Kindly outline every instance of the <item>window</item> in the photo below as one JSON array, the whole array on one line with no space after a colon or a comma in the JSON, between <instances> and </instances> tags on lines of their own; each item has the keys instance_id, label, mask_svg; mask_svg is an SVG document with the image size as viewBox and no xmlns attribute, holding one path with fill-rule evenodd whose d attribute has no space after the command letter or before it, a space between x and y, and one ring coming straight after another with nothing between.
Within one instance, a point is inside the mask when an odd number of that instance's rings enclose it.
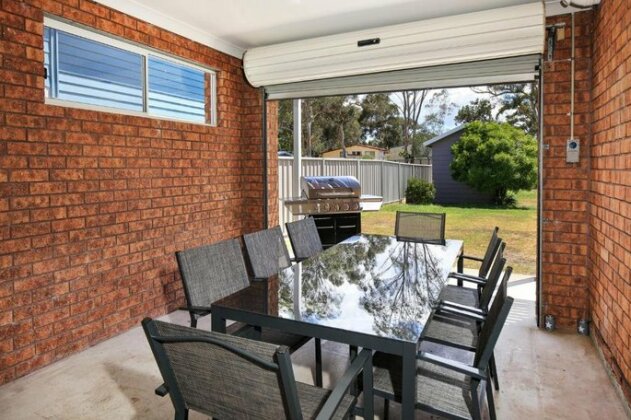
<instances>
[{"instance_id":1,"label":"window","mask_svg":"<svg viewBox=\"0 0 631 420\"><path fill-rule=\"evenodd\" d=\"M213 124L215 120L214 103L215 73L211 70L183 62L146 49L57 21L45 18L44 52L47 75L45 84L46 94L52 104L58 101L66 105L114 108L121 111L196 122Z\"/></svg>"}]
</instances>

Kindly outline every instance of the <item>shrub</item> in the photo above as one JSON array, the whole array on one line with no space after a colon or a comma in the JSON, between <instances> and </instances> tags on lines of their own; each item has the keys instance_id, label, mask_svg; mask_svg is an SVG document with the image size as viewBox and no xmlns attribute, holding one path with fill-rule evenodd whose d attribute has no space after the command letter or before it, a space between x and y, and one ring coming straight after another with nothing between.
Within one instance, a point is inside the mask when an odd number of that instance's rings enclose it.
<instances>
[{"instance_id":1,"label":"shrub","mask_svg":"<svg viewBox=\"0 0 631 420\"><path fill-rule=\"evenodd\" d=\"M505 123L485 122L473 122L468 124L464 132L458 141L452 145L451 149L453 156L451 167L452 175L455 180L463 182L479 191L493 194L498 204L506 205L511 203L510 192L535 188L537 180L537 143L534 137L526 134L521 130Z\"/></svg>"},{"instance_id":2,"label":"shrub","mask_svg":"<svg viewBox=\"0 0 631 420\"><path fill-rule=\"evenodd\" d=\"M435 197L436 190L433 184L418 178L410 178L408 181L406 190L405 194L406 198L406 203L411 204L428 204L432 203Z\"/></svg>"}]
</instances>

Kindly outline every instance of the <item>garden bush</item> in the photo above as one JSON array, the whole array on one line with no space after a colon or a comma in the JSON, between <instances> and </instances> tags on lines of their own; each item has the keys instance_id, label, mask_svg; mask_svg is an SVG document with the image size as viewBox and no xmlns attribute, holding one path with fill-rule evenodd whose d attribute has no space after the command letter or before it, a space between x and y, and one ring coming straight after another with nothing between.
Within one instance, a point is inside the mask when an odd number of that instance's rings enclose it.
<instances>
[{"instance_id":1,"label":"garden bush","mask_svg":"<svg viewBox=\"0 0 631 420\"><path fill-rule=\"evenodd\" d=\"M428 204L432 203L435 197L436 190L433 184L418 178L410 178L408 181L406 190L405 194L406 198L406 203L411 204Z\"/></svg>"}]
</instances>

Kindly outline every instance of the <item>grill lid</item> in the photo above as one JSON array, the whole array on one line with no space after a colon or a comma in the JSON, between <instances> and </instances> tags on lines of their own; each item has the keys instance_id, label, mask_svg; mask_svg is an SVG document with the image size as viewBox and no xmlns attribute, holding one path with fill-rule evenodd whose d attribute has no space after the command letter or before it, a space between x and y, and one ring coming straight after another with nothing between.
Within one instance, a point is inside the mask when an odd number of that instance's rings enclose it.
<instances>
[{"instance_id":1,"label":"grill lid","mask_svg":"<svg viewBox=\"0 0 631 420\"><path fill-rule=\"evenodd\" d=\"M350 176L337 176L333 177L327 176L311 176L302 178L302 194L309 199L334 198L346 198L359 197L361 194L361 187L357 178Z\"/></svg>"}]
</instances>

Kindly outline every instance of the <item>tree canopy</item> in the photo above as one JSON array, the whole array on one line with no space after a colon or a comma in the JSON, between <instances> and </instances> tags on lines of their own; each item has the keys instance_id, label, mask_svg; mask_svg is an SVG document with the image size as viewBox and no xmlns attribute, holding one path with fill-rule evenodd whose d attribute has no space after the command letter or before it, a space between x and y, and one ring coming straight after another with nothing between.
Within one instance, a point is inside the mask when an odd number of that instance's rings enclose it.
<instances>
[{"instance_id":1,"label":"tree canopy","mask_svg":"<svg viewBox=\"0 0 631 420\"><path fill-rule=\"evenodd\" d=\"M306 156L317 156L326 150L340 147L344 151L347 146L361 143L369 144L387 149L398 146L405 146L404 159L410 163L429 154L428 150L422 146L422 142L442 132L445 122L445 117L453 105L448 102L448 94L446 90L436 91L422 90L420 91L408 91L390 94L368 94L361 97L353 96L336 96L305 99L301 101L303 150ZM293 151L293 100L281 100L279 106L279 150ZM424 108L430 111L423 114Z\"/></svg>"},{"instance_id":2,"label":"tree canopy","mask_svg":"<svg viewBox=\"0 0 631 420\"><path fill-rule=\"evenodd\" d=\"M453 178L466 184L480 191L493 194L498 204L507 204L510 200L509 192L531 189L536 186L537 178L537 143L534 137L507 123L487 122L476 121L468 124L459 140L451 146L453 157L451 168Z\"/></svg>"},{"instance_id":3,"label":"tree canopy","mask_svg":"<svg viewBox=\"0 0 631 420\"><path fill-rule=\"evenodd\" d=\"M524 131L529 134L534 135L538 132L539 110L538 104L539 98L539 91L537 83L516 83L512 84L503 84L474 88L472 90L477 93L489 94L499 108L496 115L496 119L504 118L506 122Z\"/></svg>"},{"instance_id":4,"label":"tree canopy","mask_svg":"<svg viewBox=\"0 0 631 420\"><path fill-rule=\"evenodd\" d=\"M490 100L477 98L475 100L471 101L469 105L465 105L460 108L454 119L456 123L461 124L477 121L489 122L494 120L492 113L493 109L493 106Z\"/></svg>"}]
</instances>

